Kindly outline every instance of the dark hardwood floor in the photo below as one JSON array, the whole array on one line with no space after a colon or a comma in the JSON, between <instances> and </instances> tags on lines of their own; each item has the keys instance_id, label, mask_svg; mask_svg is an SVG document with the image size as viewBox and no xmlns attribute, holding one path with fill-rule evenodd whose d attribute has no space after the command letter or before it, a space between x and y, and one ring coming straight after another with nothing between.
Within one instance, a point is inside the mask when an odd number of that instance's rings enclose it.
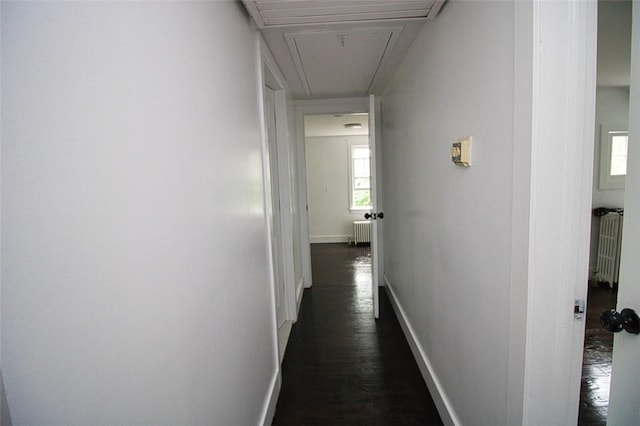
<instances>
[{"instance_id":1,"label":"dark hardwood floor","mask_svg":"<svg viewBox=\"0 0 640 426\"><path fill-rule=\"evenodd\" d=\"M348 246L344 244L313 244L312 248L313 288L305 290L298 321L293 327L283 363L283 383L274 418L273 425L438 425L442 423L385 292L380 291L380 318L374 321L371 300L371 266L369 248Z\"/></svg>"},{"instance_id":2,"label":"dark hardwood floor","mask_svg":"<svg viewBox=\"0 0 640 426\"><path fill-rule=\"evenodd\" d=\"M604 286L593 285L589 287L586 319L585 342L583 360L581 391L578 425L583 426L605 426L609 402L609 395L613 341L613 334L604 330L600 324L599 317L601 312L607 309L616 308L617 293Z\"/></svg>"}]
</instances>

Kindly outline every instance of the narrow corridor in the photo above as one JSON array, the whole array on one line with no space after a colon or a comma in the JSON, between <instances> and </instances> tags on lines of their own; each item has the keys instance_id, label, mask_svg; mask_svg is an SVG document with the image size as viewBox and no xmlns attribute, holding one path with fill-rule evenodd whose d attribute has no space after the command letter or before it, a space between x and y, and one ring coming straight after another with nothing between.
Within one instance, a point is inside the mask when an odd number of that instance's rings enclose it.
<instances>
[{"instance_id":1,"label":"narrow corridor","mask_svg":"<svg viewBox=\"0 0 640 426\"><path fill-rule=\"evenodd\" d=\"M312 248L313 288L305 290L298 322L294 325L283 363L283 382L273 425L434 425L442 423L384 289L380 290L380 318L376 321L373 317L371 298L371 260L369 247L355 247L344 244L313 244Z\"/></svg>"}]
</instances>

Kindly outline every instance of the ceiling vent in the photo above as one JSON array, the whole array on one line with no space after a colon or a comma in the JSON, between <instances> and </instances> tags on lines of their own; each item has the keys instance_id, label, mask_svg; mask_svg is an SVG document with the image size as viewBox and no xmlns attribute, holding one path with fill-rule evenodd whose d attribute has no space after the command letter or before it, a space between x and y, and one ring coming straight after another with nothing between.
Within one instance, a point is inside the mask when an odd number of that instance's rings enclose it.
<instances>
[{"instance_id":1,"label":"ceiling vent","mask_svg":"<svg viewBox=\"0 0 640 426\"><path fill-rule=\"evenodd\" d=\"M389 19L432 18L436 16L445 1L441 0L343 0L339 1L331 0L243 0L247 9L252 16L259 28L312 24L385 20Z\"/></svg>"}]
</instances>

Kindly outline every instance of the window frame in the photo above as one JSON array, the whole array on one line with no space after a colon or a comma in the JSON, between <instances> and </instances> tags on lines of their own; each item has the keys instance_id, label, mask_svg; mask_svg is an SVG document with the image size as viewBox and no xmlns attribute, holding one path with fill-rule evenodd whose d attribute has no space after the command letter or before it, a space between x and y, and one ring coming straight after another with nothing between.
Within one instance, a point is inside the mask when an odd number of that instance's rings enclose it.
<instances>
[{"instance_id":1,"label":"window frame","mask_svg":"<svg viewBox=\"0 0 640 426\"><path fill-rule=\"evenodd\" d=\"M354 184L355 180L354 171L354 149L365 147L369 149L369 188L370 194L372 194L371 179L372 181L371 170L371 149L370 144L359 142L358 143L354 142L349 144L348 166L349 174L349 210L352 212L372 211L373 205L367 206L355 206L354 189L355 191Z\"/></svg>"},{"instance_id":2,"label":"window frame","mask_svg":"<svg viewBox=\"0 0 640 426\"><path fill-rule=\"evenodd\" d=\"M600 156L599 179L598 187L600 190L615 189L623 189L625 186L625 179L626 175L611 175L612 138L614 136L623 135L627 136L627 150L628 148L628 126L618 124L614 125L608 124L601 124L600 141Z\"/></svg>"}]
</instances>

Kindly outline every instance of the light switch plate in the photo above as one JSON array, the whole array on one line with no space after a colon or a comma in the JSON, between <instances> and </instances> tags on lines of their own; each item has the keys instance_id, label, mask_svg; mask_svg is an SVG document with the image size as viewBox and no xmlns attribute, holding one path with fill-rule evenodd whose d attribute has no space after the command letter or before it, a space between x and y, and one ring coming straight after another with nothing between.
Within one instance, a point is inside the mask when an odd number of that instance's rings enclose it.
<instances>
[{"instance_id":1,"label":"light switch plate","mask_svg":"<svg viewBox=\"0 0 640 426\"><path fill-rule=\"evenodd\" d=\"M459 166L465 167L469 167L471 164L471 145L472 137L464 137L466 138L461 138L452 144L451 151L451 159L453 163Z\"/></svg>"}]
</instances>

